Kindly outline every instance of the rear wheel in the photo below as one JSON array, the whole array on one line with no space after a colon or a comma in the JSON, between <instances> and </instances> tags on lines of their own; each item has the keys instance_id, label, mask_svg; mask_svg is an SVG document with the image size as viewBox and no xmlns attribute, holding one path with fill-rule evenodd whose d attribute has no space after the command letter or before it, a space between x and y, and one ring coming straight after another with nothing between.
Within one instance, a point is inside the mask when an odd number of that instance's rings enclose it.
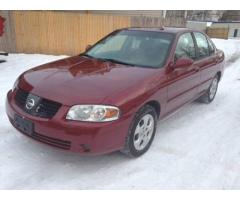
<instances>
[{"instance_id":1,"label":"rear wheel","mask_svg":"<svg viewBox=\"0 0 240 200\"><path fill-rule=\"evenodd\" d=\"M204 95L199 98L198 101L205 103L211 103L214 99L216 95L218 87L219 78L217 74L213 79L210 86Z\"/></svg>"},{"instance_id":2,"label":"rear wheel","mask_svg":"<svg viewBox=\"0 0 240 200\"><path fill-rule=\"evenodd\" d=\"M127 136L126 139L124 147L121 151L123 153L128 155L132 157L136 157L140 156L146 152L149 148L150 147L155 135L156 130L157 118L157 114L155 110L152 106L146 105L144 107L139 110L134 119L131 125Z\"/></svg>"}]
</instances>

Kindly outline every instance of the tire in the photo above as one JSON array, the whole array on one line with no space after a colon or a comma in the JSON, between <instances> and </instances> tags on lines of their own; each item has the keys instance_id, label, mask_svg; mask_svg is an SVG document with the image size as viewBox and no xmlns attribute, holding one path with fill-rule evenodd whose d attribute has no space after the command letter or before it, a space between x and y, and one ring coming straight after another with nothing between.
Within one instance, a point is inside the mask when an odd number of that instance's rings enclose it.
<instances>
[{"instance_id":1,"label":"tire","mask_svg":"<svg viewBox=\"0 0 240 200\"><path fill-rule=\"evenodd\" d=\"M205 94L204 94L197 100L202 103L207 103L207 104L211 103L214 99L216 95L218 87L219 80L219 76L217 74L213 79L210 86L209 87Z\"/></svg>"},{"instance_id":2,"label":"tire","mask_svg":"<svg viewBox=\"0 0 240 200\"><path fill-rule=\"evenodd\" d=\"M142 155L148 150L151 145L155 135L157 122L157 115L156 111L153 107L149 105L146 105L140 109L136 114L127 134L124 147L121 151L123 153L131 157L138 157Z\"/></svg>"}]
</instances>

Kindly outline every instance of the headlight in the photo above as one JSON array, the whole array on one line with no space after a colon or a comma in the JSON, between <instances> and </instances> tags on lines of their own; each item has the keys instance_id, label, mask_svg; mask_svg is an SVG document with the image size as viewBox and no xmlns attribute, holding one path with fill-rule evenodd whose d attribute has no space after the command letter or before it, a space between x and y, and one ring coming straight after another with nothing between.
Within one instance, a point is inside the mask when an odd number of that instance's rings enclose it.
<instances>
[{"instance_id":1,"label":"headlight","mask_svg":"<svg viewBox=\"0 0 240 200\"><path fill-rule=\"evenodd\" d=\"M66 119L71 120L83 121L96 122L100 122L113 121L118 119L119 117L119 110L117 107L101 105L76 105L71 107L67 114Z\"/></svg>"}]
</instances>

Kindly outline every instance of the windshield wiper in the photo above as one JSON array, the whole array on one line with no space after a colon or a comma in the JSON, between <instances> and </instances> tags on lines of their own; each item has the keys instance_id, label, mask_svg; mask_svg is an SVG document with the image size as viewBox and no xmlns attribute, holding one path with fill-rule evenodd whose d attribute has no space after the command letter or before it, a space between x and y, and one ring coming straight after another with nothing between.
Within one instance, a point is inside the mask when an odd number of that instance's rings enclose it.
<instances>
[{"instance_id":1,"label":"windshield wiper","mask_svg":"<svg viewBox=\"0 0 240 200\"><path fill-rule=\"evenodd\" d=\"M85 56L91 58L101 60L107 62L107 61L110 62L121 64L130 66L134 66L136 65L125 62L114 59L106 58L101 58L92 56L88 54L80 54L81 56Z\"/></svg>"},{"instance_id":2,"label":"windshield wiper","mask_svg":"<svg viewBox=\"0 0 240 200\"><path fill-rule=\"evenodd\" d=\"M106 58L100 58L98 59L102 59L102 60L111 62L119 64L127 65L131 66L135 66L136 65L125 62L114 59Z\"/></svg>"}]
</instances>

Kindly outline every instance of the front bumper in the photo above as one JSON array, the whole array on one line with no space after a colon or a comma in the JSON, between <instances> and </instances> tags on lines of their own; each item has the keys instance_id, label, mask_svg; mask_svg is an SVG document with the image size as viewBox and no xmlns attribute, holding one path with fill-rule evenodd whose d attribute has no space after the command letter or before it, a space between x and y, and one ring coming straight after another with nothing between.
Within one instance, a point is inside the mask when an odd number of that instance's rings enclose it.
<instances>
[{"instance_id":1,"label":"front bumper","mask_svg":"<svg viewBox=\"0 0 240 200\"><path fill-rule=\"evenodd\" d=\"M16 114L23 117L28 120L32 121L34 124L34 133L30 137L41 142L57 147L68 150L76 152L92 154L99 154L108 153L113 151L120 150L123 146L125 142L125 138L132 119L130 115L126 116L123 116L118 120L111 122L96 123L90 122L85 122L69 121L65 119L66 114L69 109L69 106L62 106L58 111L53 118L47 119L36 117L28 114L18 107L15 103L14 97L15 93L10 90L7 95L6 102L6 111L9 119L13 126L18 129L13 123L14 115ZM21 133L27 134L19 130Z\"/></svg>"}]
</instances>

